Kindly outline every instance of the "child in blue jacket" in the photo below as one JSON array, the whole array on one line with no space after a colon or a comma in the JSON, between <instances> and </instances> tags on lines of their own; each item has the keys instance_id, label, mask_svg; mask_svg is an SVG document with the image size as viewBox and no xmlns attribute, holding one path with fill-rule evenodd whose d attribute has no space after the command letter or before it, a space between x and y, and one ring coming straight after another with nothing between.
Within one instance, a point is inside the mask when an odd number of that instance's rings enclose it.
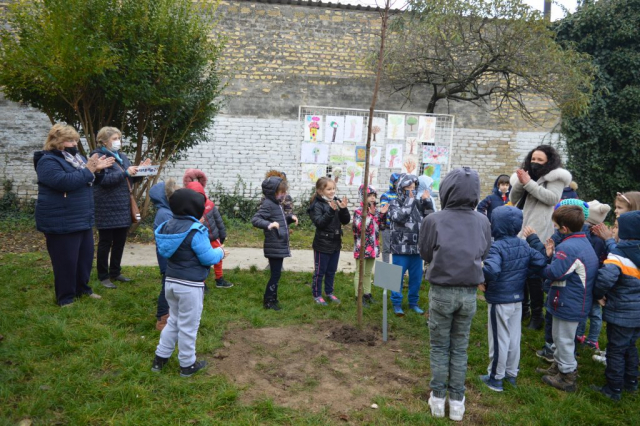
<instances>
[{"instance_id":1,"label":"child in blue jacket","mask_svg":"<svg viewBox=\"0 0 640 426\"><path fill-rule=\"evenodd\" d=\"M488 304L488 340L490 361L487 374L479 377L493 391L503 392L503 378L515 386L519 368L522 304L527 277L547 266L547 260L545 256L532 248L523 240L518 237L523 221L522 211L514 207L502 206L493 210L491 221L493 243L483 266L485 284L479 287L485 291L485 298Z\"/></svg>"},{"instance_id":2,"label":"child in blue jacket","mask_svg":"<svg viewBox=\"0 0 640 426\"><path fill-rule=\"evenodd\" d=\"M181 377L189 377L206 366L205 360L196 361L195 344L203 307L204 283L212 266L220 261L229 253L220 248L211 248L206 227L200 223L198 218L202 217L205 207L205 197L190 189L184 188L174 192L169 201L173 218L159 225L155 232L156 242L159 254L168 259L166 271L165 294L169 307L169 316L166 327L162 330L152 368L153 372L160 372L174 351L176 343L178 344L180 371Z\"/></svg>"}]
</instances>

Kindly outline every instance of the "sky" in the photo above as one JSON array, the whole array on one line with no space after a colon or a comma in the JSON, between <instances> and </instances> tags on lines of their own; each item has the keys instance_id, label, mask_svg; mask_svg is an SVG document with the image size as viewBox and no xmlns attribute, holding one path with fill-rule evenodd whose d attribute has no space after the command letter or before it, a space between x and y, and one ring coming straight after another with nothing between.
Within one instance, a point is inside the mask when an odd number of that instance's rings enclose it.
<instances>
[{"instance_id":1,"label":"sky","mask_svg":"<svg viewBox=\"0 0 640 426\"><path fill-rule=\"evenodd\" d=\"M552 20L560 19L564 17L564 13L562 9L558 4L561 4L571 12L575 11L577 4L577 0L555 0L551 10ZM383 5L385 0L336 0L341 3L368 5L376 6L376 4ZM544 6L544 0L523 0L524 2L532 7L542 11ZM402 0L394 0L399 4L400 4ZM335 0L329 0L335 2ZM321 0L324 1L329 1L327 0Z\"/></svg>"}]
</instances>

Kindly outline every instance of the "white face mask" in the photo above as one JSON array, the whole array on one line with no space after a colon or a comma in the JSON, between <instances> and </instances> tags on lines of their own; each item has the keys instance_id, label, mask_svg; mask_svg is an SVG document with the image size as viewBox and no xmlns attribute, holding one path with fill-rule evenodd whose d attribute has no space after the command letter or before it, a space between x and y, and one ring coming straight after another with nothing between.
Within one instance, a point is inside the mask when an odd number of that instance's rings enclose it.
<instances>
[{"instance_id":1,"label":"white face mask","mask_svg":"<svg viewBox=\"0 0 640 426\"><path fill-rule=\"evenodd\" d=\"M111 145L111 151L116 151L120 150L121 146L122 146L121 141L121 140L117 139L119 140L114 140Z\"/></svg>"}]
</instances>

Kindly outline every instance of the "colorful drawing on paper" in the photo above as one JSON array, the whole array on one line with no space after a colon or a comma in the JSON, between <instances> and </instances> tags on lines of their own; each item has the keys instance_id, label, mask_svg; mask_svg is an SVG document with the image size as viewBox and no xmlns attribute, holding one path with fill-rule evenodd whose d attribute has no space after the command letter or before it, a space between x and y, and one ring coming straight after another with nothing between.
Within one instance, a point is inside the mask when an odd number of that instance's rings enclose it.
<instances>
[{"instance_id":1,"label":"colorful drawing on paper","mask_svg":"<svg viewBox=\"0 0 640 426\"><path fill-rule=\"evenodd\" d=\"M358 186L362 184L363 178L363 168L361 164L353 162L347 162L345 165L345 170L346 174L345 179L347 186Z\"/></svg>"},{"instance_id":2,"label":"colorful drawing on paper","mask_svg":"<svg viewBox=\"0 0 640 426\"><path fill-rule=\"evenodd\" d=\"M332 166L332 172L331 172L333 180L337 184L339 183L340 179L343 175L343 168L340 166Z\"/></svg>"},{"instance_id":3,"label":"colorful drawing on paper","mask_svg":"<svg viewBox=\"0 0 640 426\"><path fill-rule=\"evenodd\" d=\"M318 142L322 140L322 117L315 115L306 115L304 123L305 137L304 141L311 142Z\"/></svg>"},{"instance_id":4,"label":"colorful drawing on paper","mask_svg":"<svg viewBox=\"0 0 640 426\"><path fill-rule=\"evenodd\" d=\"M414 137L417 133L418 127L417 128L418 121L418 117L416 116L408 116L406 119L406 127L405 132L408 134L414 135Z\"/></svg>"},{"instance_id":5,"label":"colorful drawing on paper","mask_svg":"<svg viewBox=\"0 0 640 426\"><path fill-rule=\"evenodd\" d=\"M354 142L358 143L362 142L363 138L363 117L355 116L351 116L347 115L345 118L344 141L349 142Z\"/></svg>"},{"instance_id":6,"label":"colorful drawing on paper","mask_svg":"<svg viewBox=\"0 0 640 426\"><path fill-rule=\"evenodd\" d=\"M419 116L418 135L418 140L421 142L435 142L436 122L436 117L430 116Z\"/></svg>"},{"instance_id":7,"label":"colorful drawing on paper","mask_svg":"<svg viewBox=\"0 0 640 426\"><path fill-rule=\"evenodd\" d=\"M315 143L301 143L301 152L300 163L321 163L326 164L329 159L329 145L325 144Z\"/></svg>"},{"instance_id":8,"label":"colorful drawing on paper","mask_svg":"<svg viewBox=\"0 0 640 426\"><path fill-rule=\"evenodd\" d=\"M358 162L365 162L366 160L366 146L355 145L355 161Z\"/></svg>"},{"instance_id":9,"label":"colorful drawing on paper","mask_svg":"<svg viewBox=\"0 0 640 426\"><path fill-rule=\"evenodd\" d=\"M334 144L330 145L329 158L329 162L335 164L342 164L348 161L355 161L355 154L353 145L339 145Z\"/></svg>"},{"instance_id":10,"label":"colorful drawing on paper","mask_svg":"<svg viewBox=\"0 0 640 426\"><path fill-rule=\"evenodd\" d=\"M449 148L442 146L433 146L427 145L423 147L423 163L439 164L443 165L447 165L449 160Z\"/></svg>"},{"instance_id":11,"label":"colorful drawing on paper","mask_svg":"<svg viewBox=\"0 0 640 426\"><path fill-rule=\"evenodd\" d=\"M344 128L345 116L326 116L325 127L325 142L330 143L343 143L344 139Z\"/></svg>"},{"instance_id":12,"label":"colorful drawing on paper","mask_svg":"<svg viewBox=\"0 0 640 426\"><path fill-rule=\"evenodd\" d=\"M398 168L402 167L402 154L403 146L400 144L389 144L386 146L385 159L385 166L389 168Z\"/></svg>"},{"instance_id":13,"label":"colorful drawing on paper","mask_svg":"<svg viewBox=\"0 0 640 426\"><path fill-rule=\"evenodd\" d=\"M418 141L416 137L408 137L406 138L405 151L405 155L419 155L419 147L420 143Z\"/></svg>"},{"instance_id":14,"label":"colorful drawing on paper","mask_svg":"<svg viewBox=\"0 0 640 426\"><path fill-rule=\"evenodd\" d=\"M376 167L369 167L369 179L368 181L370 186L376 187L377 179L379 175L379 169Z\"/></svg>"},{"instance_id":15,"label":"colorful drawing on paper","mask_svg":"<svg viewBox=\"0 0 640 426\"><path fill-rule=\"evenodd\" d=\"M302 181L308 183L313 183L315 184L320 177L326 176L327 170L327 164L301 164L302 174Z\"/></svg>"},{"instance_id":16,"label":"colorful drawing on paper","mask_svg":"<svg viewBox=\"0 0 640 426\"><path fill-rule=\"evenodd\" d=\"M381 147L371 146L370 149L370 160L369 162L371 166L378 167L380 166L382 149Z\"/></svg>"},{"instance_id":17,"label":"colorful drawing on paper","mask_svg":"<svg viewBox=\"0 0 640 426\"><path fill-rule=\"evenodd\" d=\"M402 168L400 172L410 174L416 174L419 172L418 169L420 163L417 155L405 155L402 162Z\"/></svg>"},{"instance_id":18,"label":"colorful drawing on paper","mask_svg":"<svg viewBox=\"0 0 640 426\"><path fill-rule=\"evenodd\" d=\"M386 126L386 120L381 117L374 117L372 123L372 135L371 144L383 144L385 139L384 138Z\"/></svg>"},{"instance_id":19,"label":"colorful drawing on paper","mask_svg":"<svg viewBox=\"0 0 640 426\"><path fill-rule=\"evenodd\" d=\"M433 179L433 183L432 187L435 192L439 192L439 188L441 180L441 171L442 165L438 164L424 164L423 174L432 178Z\"/></svg>"},{"instance_id":20,"label":"colorful drawing on paper","mask_svg":"<svg viewBox=\"0 0 640 426\"><path fill-rule=\"evenodd\" d=\"M400 115L388 114L388 120L387 139L404 139L404 135L405 115Z\"/></svg>"}]
</instances>

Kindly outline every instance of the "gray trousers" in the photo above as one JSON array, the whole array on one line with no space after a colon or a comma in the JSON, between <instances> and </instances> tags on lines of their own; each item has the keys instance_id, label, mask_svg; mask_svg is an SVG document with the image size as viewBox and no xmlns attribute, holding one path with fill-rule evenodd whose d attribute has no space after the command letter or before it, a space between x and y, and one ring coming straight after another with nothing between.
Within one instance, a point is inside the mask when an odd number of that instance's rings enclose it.
<instances>
[{"instance_id":1,"label":"gray trousers","mask_svg":"<svg viewBox=\"0 0 640 426\"><path fill-rule=\"evenodd\" d=\"M391 251L390 247L391 243L391 233L390 229L386 229L381 231L382 239L382 258L383 262L388 263L390 263L390 257Z\"/></svg>"},{"instance_id":2,"label":"gray trousers","mask_svg":"<svg viewBox=\"0 0 640 426\"><path fill-rule=\"evenodd\" d=\"M433 395L437 398L445 398L448 389L450 400L463 401L465 390L465 384L468 357L467 353L471 324L476 311L476 299L477 287L450 287L431 285L429 292L429 317L428 324L430 336L430 363L432 378L430 384Z\"/></svg>"},{"instance_id":3,"label":"gray trousers","mask_svg":"<svg viewBox=\"0 0 640 426\"><path fill-rule=\"evenodd\" d=\"M558 366L559 371L563 373L570 373L576 370L578 365L575 356L575 338L576 332L579 322L567 321L554 316L553 318L552 331L553 340L555 345L554 359Z\"/></svg>"},{"instance_id":4,"label":"gray trousers","mask_svg":"<svg viewBox=\"0 0 640 426\"><path fill-rule=\"evenodd\" d=\"M490 362L488 368L488 373L492 379L501 380L506 376L515 377L518 375L520 355L521 327L522 303L518 303L498 304L488 304L488 336L489 356Z\"/></svg>"},{"instance_id":5,"label":"gray trousers","mask_svg":"<svg viewBox=\"0 0 640 426\"><path fill-rule=\"evenodd\" d=\"M175 348L176 342L178 345L178 359L181 367L188 367L194 364L196 359L195 345L203 307L204 287L195 287L173 283L168 276L165 283L165 294L169 307L169 318L165 327L161 333L159 343L156 350L156 355L163 358L170 358Z\"/></svg>"}]
</instances>

